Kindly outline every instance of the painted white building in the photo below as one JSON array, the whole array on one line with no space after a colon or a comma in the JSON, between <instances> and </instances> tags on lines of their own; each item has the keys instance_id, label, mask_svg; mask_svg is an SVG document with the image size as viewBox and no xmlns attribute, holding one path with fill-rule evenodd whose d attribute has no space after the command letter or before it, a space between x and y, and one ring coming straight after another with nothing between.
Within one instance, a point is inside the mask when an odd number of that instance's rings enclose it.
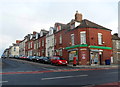
<instances>
[{"instance_id":1,"label":"painted white building","mask_svg":"<svg viewBox=\"0 0 120 87\"><path fill-rule=\"evenodd\" d=\"M25 40L22 40L19 44L19 55L25 55L25 43L27 40L26 36L24 39Z\"/></svg>"},{"instance_id":2,"label":"painted white building","mask_svg":"<svg viewBox=\"0 0 120 87\"><path fill-rule=\"evenodd\" d=\"M19 56L19 45L17 44L13 44L13 46L10 46L9 51L9 57Z\"/></svg>"},{"instance_id":3,"label":"painted white building","mask_svg":"<svg viewBox=\"0 0 120 87\"><path fill-rule=\"evenodd\" d=\"M54 29L55 28L51 27L49 28L49 32L46 36L46 56L53 56L54 54Z\"/></svg>"}]
</instances>

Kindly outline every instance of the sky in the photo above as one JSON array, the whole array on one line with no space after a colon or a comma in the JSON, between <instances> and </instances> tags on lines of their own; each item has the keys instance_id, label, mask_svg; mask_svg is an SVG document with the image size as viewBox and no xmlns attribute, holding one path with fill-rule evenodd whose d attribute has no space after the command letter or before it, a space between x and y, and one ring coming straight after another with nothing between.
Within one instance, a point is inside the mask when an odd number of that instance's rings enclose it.
<instances>
[{"instance_id":1,"label":"sky","mask_svg":"<svg viewBox=\"0 0 120 87\"><path fill-rule=\"evenodd\" d=\"M118 1L120 0L0 0L0 55L2 54L5 48L7 48L12 45L13 42L14 44L16 40L23 40L25 35L26 35L33 32L34 31L40 32L41 29L44 29L49 30L49 27L53 27L56 21L57 22L63 23L65 24L71 21L71 19L74 19L74 16L77 10L78 10L79 13L82 13L83 17L83 19L87 19L98 24L108 28L112 30L112 34L118 32Z\"/></svg>"}]
</instances>

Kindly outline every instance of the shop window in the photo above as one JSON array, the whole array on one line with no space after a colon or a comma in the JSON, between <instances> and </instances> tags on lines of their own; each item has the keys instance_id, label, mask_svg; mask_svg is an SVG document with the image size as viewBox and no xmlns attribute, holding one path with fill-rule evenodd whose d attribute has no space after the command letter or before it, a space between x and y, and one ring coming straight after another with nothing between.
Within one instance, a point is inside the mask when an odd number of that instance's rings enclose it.
<instances>
[{"instance_id":1,"label":"shop window","mask_svg":"<svg viewBox=\"0 0 120 87\"><path fill-rule=\"evenodd\" d=\"M81 44L86 44L86 31L82 31L81 33L80 31L80 38Z\"/></svg>"}]
</instances>

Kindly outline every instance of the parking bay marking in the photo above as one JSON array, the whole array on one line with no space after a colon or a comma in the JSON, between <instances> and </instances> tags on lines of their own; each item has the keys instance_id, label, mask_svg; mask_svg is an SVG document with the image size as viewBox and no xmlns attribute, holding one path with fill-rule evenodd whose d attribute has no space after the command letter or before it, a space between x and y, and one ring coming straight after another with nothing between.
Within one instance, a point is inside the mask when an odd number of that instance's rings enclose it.
<instances>
[{"instance_id":1,"label":"parking bay marking","mask_svg":"<svg viewBox=\"0 0 120 87\"><path fill-rule=\"evenodd\" d=\"M65 76L57 77L45 78L40 79L42 80L46 80L59 79L67 78L78 77L84 77L89 75L77 75L75 76Z\"/></svg>"}]
</instances>

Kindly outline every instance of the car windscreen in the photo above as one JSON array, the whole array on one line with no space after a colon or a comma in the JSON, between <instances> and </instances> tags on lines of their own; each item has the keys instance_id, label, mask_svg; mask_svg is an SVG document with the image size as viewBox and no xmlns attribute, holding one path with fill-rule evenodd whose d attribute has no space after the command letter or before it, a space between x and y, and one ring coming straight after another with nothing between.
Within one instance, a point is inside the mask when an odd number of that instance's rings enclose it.
<instances>
[{"instance_id":1,"label":"car windscreen","mask_svg":"<svg viewBox=\"0 0 120 87\"><path fill-rule=\"evenodd\" d=\"M63 58L58 58L61 60L66 60Z\"/></svg>"}]
</instances>

